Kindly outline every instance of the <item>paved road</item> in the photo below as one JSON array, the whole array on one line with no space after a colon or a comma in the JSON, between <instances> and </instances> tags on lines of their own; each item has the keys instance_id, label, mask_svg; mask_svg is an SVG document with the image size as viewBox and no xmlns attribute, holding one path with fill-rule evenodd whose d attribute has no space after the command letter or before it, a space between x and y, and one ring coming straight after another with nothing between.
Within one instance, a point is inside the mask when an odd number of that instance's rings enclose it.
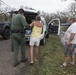
<instances>
[{"instance_id":1,"label":"paved road","mask_svg":"<svg viewBox=\"0 0 76 75\"><path fill-rule=\"evenodd\" d=\"M17 67L13 67L13 52L11 52L11 48L10 44L11 46L11 41L9 40L3 40L0 36L0 75L27 75L24 73L26 73L28 69L29 71L29 63L28 62L30 61L23 63L22 63L18 66ZM29 57L29 50L28 52L29 48L29 47L26 48L27 52L26 50L27 57ZM19 61L21 56L20 52L19 51Z\"/></svg>"}]
</instances>

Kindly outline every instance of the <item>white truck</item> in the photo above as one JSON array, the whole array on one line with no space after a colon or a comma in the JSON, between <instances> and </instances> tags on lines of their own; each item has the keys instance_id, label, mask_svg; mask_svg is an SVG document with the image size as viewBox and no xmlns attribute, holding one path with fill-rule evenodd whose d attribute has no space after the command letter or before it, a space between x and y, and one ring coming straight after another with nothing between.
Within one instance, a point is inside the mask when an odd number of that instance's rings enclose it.
<instances>
[{"instance_id":1,"label":"white truck","mask_svg":"<svg viewBox=\"0 0 76 75\"><path fill-rule=\"evenodd\" d=\"M48 28L48 24L46 24L45 17L44 19L41 15L41 21L43 25L43 34L42 32L41 36L40 40L41 38L40 44L43 45L45 44L45 38L48 38L49 37ZM25 10L25 13L24 14L26 18L27 23L29 24L34 21L36 16L40 14L36 11L34 10ZM25 31L25 37L26 41L29 41L31 33L31 29L32 31L31 27L27 27ZM12 14L13 16L13 13L17 14L19 12L17 11L13 11Z\"/></svg>"},{"instance_id":2,"label":"white truck","mask_svg":"<svg viewBox=\"0 0 76 75\"><path fill-rule=\"evenodd\" d=\"M47 25L45 20L42 16L41 18L41 21L43 25L43 31L40 38L41 39L40 44L43 45L45 44L46 37L47 39L49 36L48 29L48 25ZM31 28L27 28L25 33L25 37L26 41L29 41L31 32Z\"/></svg>"}]
</instances>

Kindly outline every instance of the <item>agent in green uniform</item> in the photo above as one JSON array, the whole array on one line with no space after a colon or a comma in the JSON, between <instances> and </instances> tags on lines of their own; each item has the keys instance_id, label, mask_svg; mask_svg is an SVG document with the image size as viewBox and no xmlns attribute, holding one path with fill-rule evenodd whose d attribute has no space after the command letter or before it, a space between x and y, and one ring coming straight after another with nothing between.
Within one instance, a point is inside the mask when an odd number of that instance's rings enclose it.
<instances>
[{"instance_id":1,"label":"agent in green uniform","mask_svg":"<svg viewBox=\"0 0 76 75\"><path fill-rule=\"evenodd\" d=\"M25 53L25 41L24 28L28 25L24 16L23 17L24 13L24 10L23 9L19 9L18 14L15 15L12 19L12 26L11 24L12 28L12 37L14 49L14 67L15 67L21 63L18 61L19 45L20 47L21 45L20 49L21 47L21 62L25 62L27 59Z\"/></svg>"}]
</instances>

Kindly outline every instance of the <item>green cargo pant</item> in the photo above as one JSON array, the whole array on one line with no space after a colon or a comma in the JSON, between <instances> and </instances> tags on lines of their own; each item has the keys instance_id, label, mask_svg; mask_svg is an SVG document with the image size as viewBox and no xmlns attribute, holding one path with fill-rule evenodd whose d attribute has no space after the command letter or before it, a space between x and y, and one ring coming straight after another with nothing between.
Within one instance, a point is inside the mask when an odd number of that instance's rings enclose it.
<instances>
[{"instance_id":1,"label":"green cargo pant","mask_svg":"<svg viewBox=\"0 0 76 75\"><path fill-rule=\"evenodd\" d=\"M14 49L14 64L18 63L18 59L19 49L19 45L21 49L21 60L24 60L26 58L25 53L25 46L26 46L25 42L25 38L23 34L16 33L12 33L12 37Z\"/></svg>"},{"instance_id":2,"label":"green cargo pant","mask_svg":"<svg viewBox=\"0 0 76 75\"><path fill-rule=\"evenodd\" d=\"M13 45L13 40L11 36L11 50L13 53L14 49L14 45L13 47L14 43Z\"/></svg>"}]
</instances>

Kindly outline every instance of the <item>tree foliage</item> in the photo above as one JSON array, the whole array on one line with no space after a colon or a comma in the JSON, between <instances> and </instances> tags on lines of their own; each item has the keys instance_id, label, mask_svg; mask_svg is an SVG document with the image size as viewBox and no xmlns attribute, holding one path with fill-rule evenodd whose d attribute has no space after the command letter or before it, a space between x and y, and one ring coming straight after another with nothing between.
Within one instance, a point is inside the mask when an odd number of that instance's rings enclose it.
<instances>
[{"instance_id":1,"label":"tree foliage","mask_svg":"<svg viewBox=\"0 0 76 75\"><path fill-rule=\"evenodd\" d=\"M71 16L75 16L76 14L76 3L74 2L75 3L71 3L68 8L69 15Z\"/></svg>"},{"instance_id":2,"label":"tree foliage","mask_svg":"<svg viewBox=\"0 0 76 75\"><path fill-rule=\"evenodd\" d=\"M60 22L66 22L69 16L76 16L76 3L74 3L76 2L72 3L69 5L67 10L65 11L60 12L58 11L55 13L47 13L43 11L39 11L40 15L44 17L47 23L51 21L49 20L55 19L53 18L58 18L62 21ZM0 20L6 20L8 15L6 14L9 10L9 8L7 7L3 8L5 9L0 9ZM27 9L34 10L36 10L31 7L25 6L20 6L20 8ZM4 12L5 14L6 15L3 14Z\"/></svg>"}]
</instances>

